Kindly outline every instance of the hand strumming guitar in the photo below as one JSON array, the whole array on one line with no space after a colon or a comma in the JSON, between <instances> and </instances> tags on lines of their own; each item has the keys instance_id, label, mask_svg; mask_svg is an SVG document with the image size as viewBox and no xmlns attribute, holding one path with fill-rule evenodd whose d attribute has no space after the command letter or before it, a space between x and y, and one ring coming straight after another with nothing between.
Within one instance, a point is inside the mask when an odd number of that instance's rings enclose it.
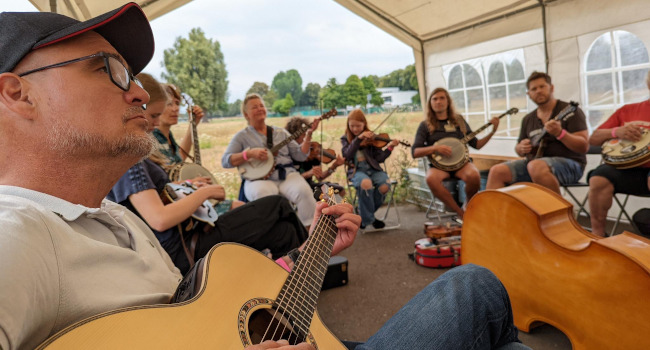
<instances>
[{"instance_id":1,"label":"hand strumming guitar","mask_svg":"<svg viewBox=\"0 0 650 350\"><path fill-rule=\"evenodd\" d=\"M249 350L263 350L267 349L286 350L316 350L312 345L305 343L301 343L297 345L289 345L288 341L284 340L274 341L269 340L260 344L249 346L244 349Z\"/></svg>"},{"instance_id":2,"label":"hand strumming guitar","mask_svg":"<svg viewBox=\"0 0 650 350\"><path fill-rule=\"evenodd\" d=\"M556 120L550 120L544 124L544 128L547 132L547 133L556 137L560 136L560 135L562 131L562 127L560 122Z\"/></svg>"}]
</instances>

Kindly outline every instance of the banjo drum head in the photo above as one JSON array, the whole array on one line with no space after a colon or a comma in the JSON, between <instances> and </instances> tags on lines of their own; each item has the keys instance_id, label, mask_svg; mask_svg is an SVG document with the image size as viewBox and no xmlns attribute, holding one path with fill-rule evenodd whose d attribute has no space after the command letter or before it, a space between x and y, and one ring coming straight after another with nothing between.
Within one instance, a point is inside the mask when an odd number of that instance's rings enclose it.
<instances>
[{"instance_id":1,"label":"banjo drum head","mask_svg":"<svg viewBox=\"0 0 650 350\"><path fill-rule=\"evenodd\" d=\"M206 176L210 178L213 184L217 184L217 182L213 175L207 169L202 166L192 163L185 163L178 171L178 180L182 181L192 179L201 176Z\"/></svg>"},{"instance_id":2,"label":"banjo drum head","mask_svg":"<svg viewBox=\"0 0 650 350\"><path fill-rule=\"evenodd\" d=\"M447 157L436 157L436 161L443 166L454 167L462 162L461 166L464 164L463 159L465 158L467 149L463 143L461 143L459 139L450 137L445 138L441 139L434 144L438 145L442 145L449 146L452 150L451 156Z\"/></svg>"}]
</instances>

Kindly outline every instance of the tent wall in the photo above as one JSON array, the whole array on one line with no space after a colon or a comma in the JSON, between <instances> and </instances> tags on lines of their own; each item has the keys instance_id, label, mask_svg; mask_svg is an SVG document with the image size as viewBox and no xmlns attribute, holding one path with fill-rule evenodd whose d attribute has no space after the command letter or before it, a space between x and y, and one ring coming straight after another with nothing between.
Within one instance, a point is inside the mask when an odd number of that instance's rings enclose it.
<instances>
[{"instance_id":1,"label":"tent wall","mask_svg":"<svg viewBox=\"0 0 650 350\"><path fill-rule=\"evenodd\" d=\"M585 94L584 81L581 75L585 57L594 40L604 33L614 30L624 30L633 33L650 49L650 9L647 0L608 1L604 0L561 0L546 4L546 37L548 48L549 61L548 72L552 76L555 89L555 96L564 100L574 100L584 104ZM420 88L428 93L438 86L446 86L446 78L443 72L443 66L515 49L523 49L525 60L525 72L527 77L534 70L545 71L544 32L542 21L542 8L538 7L518 14L433 40L424 42L425 80L420 80ZM514 155L515 138L494 137L482 150L472 152L486 154ZM635 197L628 204L628 212L632 213L647 204L642 202L641 198ZM589 156L587 169L597 166L600 161L600 157ZM618 215L618 210L612 206L609 215ZM529 110L535 109L535 105L528 101Z\"/></svg>"}]
</instances>

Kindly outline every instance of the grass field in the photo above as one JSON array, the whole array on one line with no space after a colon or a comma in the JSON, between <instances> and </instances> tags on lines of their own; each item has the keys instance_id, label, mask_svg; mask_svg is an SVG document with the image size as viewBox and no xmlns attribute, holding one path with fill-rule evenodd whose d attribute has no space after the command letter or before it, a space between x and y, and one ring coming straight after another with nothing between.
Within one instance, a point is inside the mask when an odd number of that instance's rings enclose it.
<instances>
[{"instance_id":1,"label":"grass field","mask_svg":"<svg viewBox=\"0 0 650 350\"><path fill-rule=\"evenodd\" d=\"M226 192L229 198L236 198L239 190L240 180L236 168L230 169L222 168L221 161L224 151L234 134L247 126L246 120L242 117L233 118L213 119L209 122L200 124L198 130L203 166L210 170L221 184L226 188ZM376 133L388 133L391 138L396 138L412 143L419 123L424 119L422 112L410 112L402 113L396 112L378 129ZM333 149L340 155L341 144L339 140L345 131L346 123L346 116L339 116L323 121L311 140L320 142L322 133L322 143L325 148ZM397 146L386 163L389 175L394 179L399 179L403 169L415 166L410 149L402 146ZM374 129L388 115L385 113L367 115L370 130ZM171 129L178 140L185 135L189 123L180 123ZM327 180L332 182L345 183L345 176L343 166ZM290 117L281 118L267 118L267 124L275 126L284 127ZM398 191L398 199L403 199L406 194L404 191Z\"/></svg>"}]
</instances>

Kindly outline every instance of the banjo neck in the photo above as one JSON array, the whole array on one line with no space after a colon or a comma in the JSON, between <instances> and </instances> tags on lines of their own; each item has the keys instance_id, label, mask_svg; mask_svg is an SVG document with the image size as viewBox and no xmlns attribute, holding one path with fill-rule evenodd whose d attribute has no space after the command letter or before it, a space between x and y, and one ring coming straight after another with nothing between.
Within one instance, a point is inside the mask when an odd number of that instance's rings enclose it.
<instances>
[{"instance_id":1,"label":"banjo neck","mask_svg":"<svg viewBox=\"0 0 650 350\"><path fill-rule=\"evenodd\" d=\"M488 122L484 125L478 129L472 132L461 139L461 143L466 144L471 140L474 138L481 132L487 128L492 124ZM514 114L518 113L518 108L512 108L510 109L504 113L498 116L499 119L507 115Z\"/></svg>"},{"instance_id":2,"label":"banjo neck","mask_svg":"<svg viewBox=\"0 0 650 350\"><path fill-rule=\"evenodd\" d=\"M191 133L193 144L193 151L194 163L198 165L202 165L200 153L198 133L197 130L197 126L196 121L191 109L192 106L190 104L190 115Z\"/></svg>"}]
</instances>

